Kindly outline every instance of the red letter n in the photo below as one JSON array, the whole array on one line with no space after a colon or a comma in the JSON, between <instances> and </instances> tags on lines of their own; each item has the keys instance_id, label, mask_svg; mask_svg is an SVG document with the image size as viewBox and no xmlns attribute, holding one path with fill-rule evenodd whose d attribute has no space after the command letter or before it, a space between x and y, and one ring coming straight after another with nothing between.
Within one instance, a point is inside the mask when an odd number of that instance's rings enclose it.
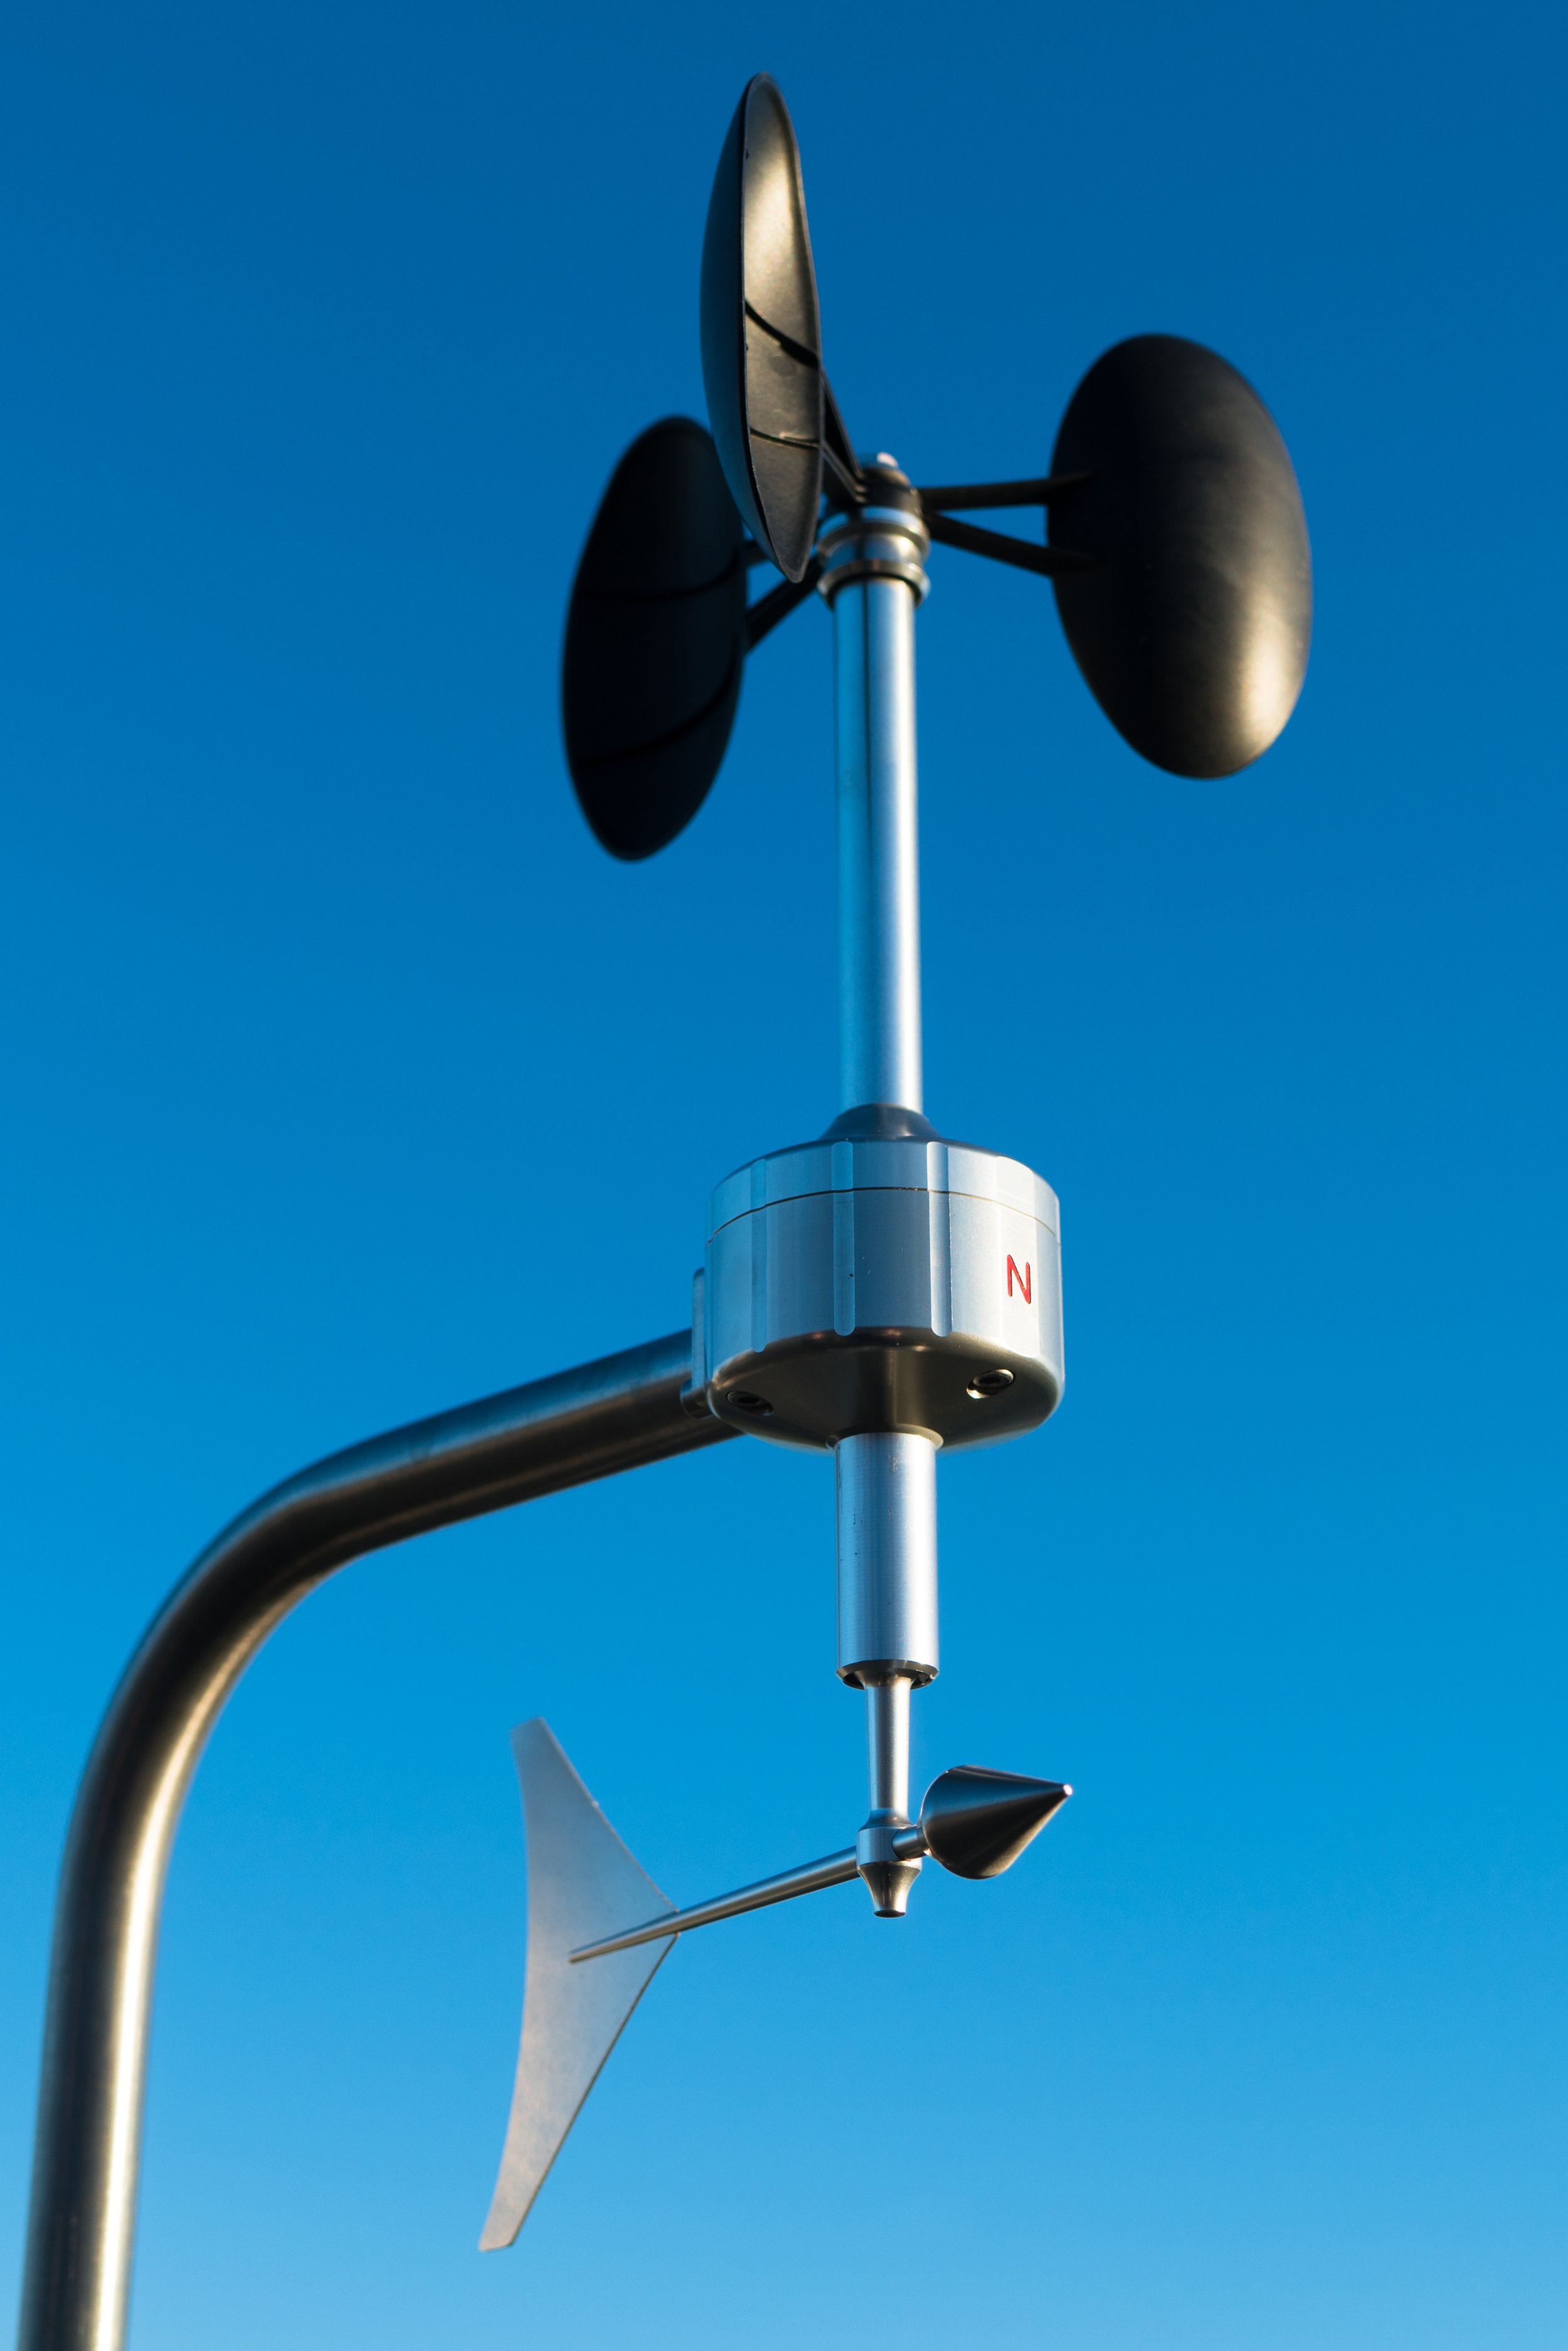
<instances>
[{"instance_id":1,"label":"red letter n","mask_svg":"<svg viewBox=\"0 0 1568 2351\"><path fill-rule=\"evenodd\" d=\"M1015 1279L1022 1293L1024 1302L1032 1304L1031 1285L1031 1268L1028 1262L1020 1273L1013 1258L1009 1255L1007 1259L1007 1281L1009 1297L1012 1297Z\"/></svg>"}]
</instances>

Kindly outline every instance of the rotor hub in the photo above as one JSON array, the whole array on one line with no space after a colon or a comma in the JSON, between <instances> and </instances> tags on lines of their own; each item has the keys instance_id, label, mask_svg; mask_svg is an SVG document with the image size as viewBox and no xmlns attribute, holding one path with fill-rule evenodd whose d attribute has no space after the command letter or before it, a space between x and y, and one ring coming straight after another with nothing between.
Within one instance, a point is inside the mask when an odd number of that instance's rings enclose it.
<instances>
[{"instance_id":1,"label":"rotor hub","mask_svg":"<svg viewBox=\"0 0 1568 2351\"><path fill-rule=\"evenodd\" d=\"M853 580L896 578L913 588L917 602L923 602L930 586L924 566L931 545L918 495L901 470L884 457L862 467L866 501L831 516L818 540L816 553L823 567L818 590L830 606L841 588Z\"/></svg>"}]
</instances>

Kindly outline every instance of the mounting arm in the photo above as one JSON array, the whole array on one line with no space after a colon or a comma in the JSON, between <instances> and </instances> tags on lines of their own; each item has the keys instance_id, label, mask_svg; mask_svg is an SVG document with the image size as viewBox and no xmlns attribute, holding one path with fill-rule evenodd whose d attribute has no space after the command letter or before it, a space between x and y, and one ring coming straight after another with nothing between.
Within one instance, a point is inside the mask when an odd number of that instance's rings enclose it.
<instances>
[{"instance_id":1,"label":"mounting arm","mask_svg":"<svg viewBox=\"0 0 1568 2351\"><path fill-rule=\"evenodd\" d=\"M210 1731L243 1671L276 1626L314 1588L353 1558L432 1530L720 1441L734 1434L691 1390L692 1339L684 1332L396 1430L331 1457L275 1489L233 1523L201 1557L154 1621L111 1700L78 1790L62 1865L52 1955L18 2351L119 2351L124 2338L137 2202L145 2063L165 1874L184 1798Z\"/></svg>"}]
</instances>

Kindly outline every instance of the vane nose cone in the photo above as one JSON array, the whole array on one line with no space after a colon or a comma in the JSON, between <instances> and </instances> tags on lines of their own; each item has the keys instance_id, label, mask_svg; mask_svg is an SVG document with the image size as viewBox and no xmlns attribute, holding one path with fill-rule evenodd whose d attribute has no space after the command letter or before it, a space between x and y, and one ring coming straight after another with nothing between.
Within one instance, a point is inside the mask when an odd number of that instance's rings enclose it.
<instances>
[{"instance_id":1,"label":"vane nose cone","mask_svg":"<svg viewBox=\"0 0 1568 2351\"><path fill-rule=\"evenodd\" d=\"M1072 1792L1069 1785L977 1767L956 1767L942 1774L926 1792L919 1820L930 1855L949 1872L969 1879L993 1878L1009 1867Z\"/></svg>"}]
</instances>

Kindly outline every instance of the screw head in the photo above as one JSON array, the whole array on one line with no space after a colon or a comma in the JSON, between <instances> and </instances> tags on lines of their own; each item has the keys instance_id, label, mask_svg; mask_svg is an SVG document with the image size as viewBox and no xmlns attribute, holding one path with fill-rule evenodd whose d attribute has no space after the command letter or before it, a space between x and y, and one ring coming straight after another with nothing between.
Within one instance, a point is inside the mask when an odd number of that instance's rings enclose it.
<instances>
[{"instance_id":1,"label":"screw head","mask_svg":"<svg viewBox=\"0 0 1568 2351\"><path fill-rule=\"evenodd\" d=\"M998 1395L1013 1384L1015 1374L1006 1367L998 1367L992 1370L981 1373L967 1384L967 1392L973 1400L980 1401Z\"/></svg>"}]
</instances>

